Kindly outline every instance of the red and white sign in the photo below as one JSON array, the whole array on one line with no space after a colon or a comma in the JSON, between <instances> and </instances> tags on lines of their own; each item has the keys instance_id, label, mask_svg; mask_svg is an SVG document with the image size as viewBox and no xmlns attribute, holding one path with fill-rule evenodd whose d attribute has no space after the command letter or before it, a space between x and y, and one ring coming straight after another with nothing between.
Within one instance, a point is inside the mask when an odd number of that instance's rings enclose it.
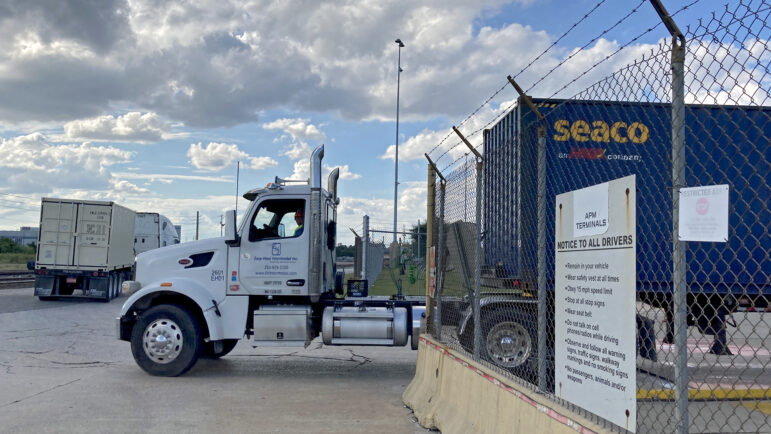
<instances>
[{"instance_id":1,"label":"red and white sign","mask_svg":"<svg viewBox=\"0 0 771 434\"><path fill-rule=\"evenodd\" d=\"M715 185L680 189L679 200L679 229L678 238L681 241L726 242L728 235L729 185Z\"/></svg>"}]
</instances>

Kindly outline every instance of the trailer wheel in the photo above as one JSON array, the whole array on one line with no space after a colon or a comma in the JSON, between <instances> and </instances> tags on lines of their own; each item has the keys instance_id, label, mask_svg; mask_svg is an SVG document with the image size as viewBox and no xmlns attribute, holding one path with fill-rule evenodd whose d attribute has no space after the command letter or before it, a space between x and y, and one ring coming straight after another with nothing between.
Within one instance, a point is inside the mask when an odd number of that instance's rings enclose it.
<instances>
[{"instance_id":1,"label":"trailer wheel","mask_svg":"<svg viewBox=\"0 0 771 434\"><path fill-rule=\"evenodd\" d=\"M238 343L239 339L226 339L222 341L222 347L221 351L214 351L214 342L208 342L204 343L201 354L201 358L212 359L218 359L226 355L232 351Z\"/></svg>"},{"instance_id":2,"label":"trailer wheel","mask_svg":"<svg viewBox=\"0 0 771 434\"><path fill-rule=\"evenodd\" d=\"M482 347L480 353L481 357L490 362L519 376L538 373L532 372L531 362L535 359L537 347L537 337L536 333L537 323L536 316L518 309L512 309L505 312L499 311L491 312L489 316L482 315Z\"/></svg>"},{"instance_id":3,"label":"trailer wheel","mask_svg":"<svg viewBox=\"0 0 771 434\"><path fill-rule=\"evenodd\" d=\"M181 375L189 370L197 361L202 347L200 327L196 320L185 308L175 305L160 305L151 308L140 315L133 328L131 338L131 345L132 353L138 365L151 375L172 377Z\"/></svg>"}]
</instances>

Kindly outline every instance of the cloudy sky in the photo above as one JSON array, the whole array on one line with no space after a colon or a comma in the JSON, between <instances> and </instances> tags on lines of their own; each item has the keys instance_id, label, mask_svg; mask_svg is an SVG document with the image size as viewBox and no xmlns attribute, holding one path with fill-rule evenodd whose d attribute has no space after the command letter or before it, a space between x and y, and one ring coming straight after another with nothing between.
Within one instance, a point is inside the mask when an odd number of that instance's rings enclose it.
<instances>
[{"instance_id":1,"label":"cloudy sky","mask_svg":"<svg viewBox=\"0 0 771 434\"><path fill-rule=\"evenodd\" d=\"M391 0L317 1L203 0L191 1L139 0L0 1L0 174L0 230L38 224L40 197L112 200L136 210L161 212L183 227L182 240L194 238L196 210L201 212L201 237L220 236L219 215L236 205L236 164L240 161L240 193L278 177L301 179L308 176L308 158L313 147L326 144L326 166L342 168L340 226L357 228L363 214L370 214L374 226L387 230L392 225L397 61L396 37L406 44L401 53L400 168L399 227L425 219L425 153L438 144L451 125L457 124L506 83L506 76L520 71L600 2L601 6L517 78L527 88L564 59L571 58L531 92L535 96L549 96L589 67L660 21L648 1L628 0L427 0L410 2ZM662 25L621 51L559 95L567 97L645 53L666 36ZM489 122L516 98L514 90L506 87L467 123L469 128ZM682 28L722 5L717 1L703 0L677 17ZM588 43L636 7L629 19L594 42ZM665 0L671 13L693 0ZM342 230L343 242L351 242L348 230Z\"/></svg>"}]
</instances>

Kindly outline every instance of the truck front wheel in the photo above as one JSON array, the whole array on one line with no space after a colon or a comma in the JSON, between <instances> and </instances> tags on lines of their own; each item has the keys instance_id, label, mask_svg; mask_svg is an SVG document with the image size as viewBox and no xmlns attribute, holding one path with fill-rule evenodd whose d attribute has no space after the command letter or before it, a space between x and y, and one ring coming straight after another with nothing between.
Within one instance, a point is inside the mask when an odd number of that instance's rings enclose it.
<instances>
[{"instance_id":1,"label":"truck front wheel","mask_svg":"<svg viewBox=\"0 0 771 434\"><path fill-rule=\"evenodd\" d=\"M198 360L202 347L200 327L195 318L185 308L175 305L159 305L151 308L141 314L133 328L131 338L131 345L132 353L138 365L151 375L172 377L181 375L189 370Z\"/></svg>"}]
</instances>

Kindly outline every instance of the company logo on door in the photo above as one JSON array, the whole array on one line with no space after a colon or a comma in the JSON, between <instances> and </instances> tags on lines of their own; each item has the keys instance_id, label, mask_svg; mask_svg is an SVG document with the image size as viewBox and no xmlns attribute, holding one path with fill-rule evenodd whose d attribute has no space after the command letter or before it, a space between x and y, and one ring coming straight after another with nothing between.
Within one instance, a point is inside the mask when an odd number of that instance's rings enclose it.
<instances>
[{"instance_id":1,"label":"company logo on door","mask_svg":"<svg viewBox=\"0 0 771 434\"><path fill-rule=\"evenodd\" d=\"M280 256L281 254L281 244L279 243L273 243L272 246L272 255L275 256Z\"/></svg>"}]
</instances>

